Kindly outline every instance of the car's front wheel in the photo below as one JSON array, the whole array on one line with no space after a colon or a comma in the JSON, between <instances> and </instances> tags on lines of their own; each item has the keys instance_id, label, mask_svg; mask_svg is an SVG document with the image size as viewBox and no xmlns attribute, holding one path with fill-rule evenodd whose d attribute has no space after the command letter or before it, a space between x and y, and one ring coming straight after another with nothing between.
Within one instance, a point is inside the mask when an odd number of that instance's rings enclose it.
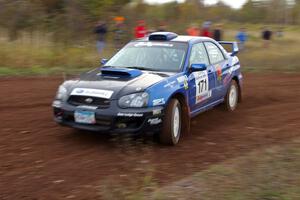
<instances>
[{"instance_id":1,"label":"car's front wheel","mask_svg":"<svg viewBox=\"0 0 300 200\"><path fill-rule=\"evenodd\" d=\"M182 110L180 102L176 99L171 99L166 109L165 116L164 118L162 131L160 133L159 138L161 143L170 145L174 145L178 143L181 134L182 120Z\"/></svg>"}]
</instances>

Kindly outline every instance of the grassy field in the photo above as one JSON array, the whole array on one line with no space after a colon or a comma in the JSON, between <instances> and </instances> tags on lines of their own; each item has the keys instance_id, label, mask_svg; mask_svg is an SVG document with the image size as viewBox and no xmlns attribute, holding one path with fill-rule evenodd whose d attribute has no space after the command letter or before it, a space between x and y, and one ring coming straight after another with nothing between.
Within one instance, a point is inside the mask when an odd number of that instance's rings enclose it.
<instances>
[{"instance_id":1,"label":"grassy field","mask_svg":"<svg viewBox=\"0 0 300 200\"><path fill-rule=\"evenodd\" d=\"M152 176L153 170L148 163L140 166L142 171L137 176L131 177L117 177L109 179L106 183L99 188L99 193L103 199L113 199L136 200L148 199L159 200L170 200L174 199L189 200L261 200L300 200L300 138L294 138L282 145L277 145L271 146L251 152L242 156L227 160L221 163L210 166L209 168L166 186L160 188L156 183Z\"/></svg>"},{"instance_id":2,"label":"grassy field","mask_svg":"<svg viewBox=\"0 0 300 200\"><path fill-rule=\"evenodd\" d=\"M109 58L116 51L109 42L105 50L102 55L98 55L94 45L93 40L88 40L77 45L52 43L46 35L30 37L25 34L18 40L13 42L8 42L6 36L0 33L0 75L8 75L12 76L19 75L37 75L58 74L63 72L68 73L76 73L99 66L100 57L105 58ZM283 37L279 38L275 36L269 48L263 48L263 44L260 38L260 26L256 25L252 25L248 30L249 36L249 41L246 45L245 51L239 53L239 57L244 71L269 71L294 72L300 70L300 61L297 56L300 55L300 38L298 37L300 30L293 27L288 27ZM225 33L224 40L233 40L238 27L237 25L229 28L225 26Z\"/></svg>"},{"instance_id":3,"label":"grassy field","mask_svg":"<svg viewBox=\"0 0 300 200\"><path fill-rule=\"evenodd\" d=\"M156 194L163 199L174 199L175 196L178 199L197 199L214 200L218 199L227 200L296 200L300 199L300 138L297 138L282 146L275 146L250 153L248 155L224 162L224 163L213 166L208 169L171 185L158 190Z\"/></svg>"}]
</instances>

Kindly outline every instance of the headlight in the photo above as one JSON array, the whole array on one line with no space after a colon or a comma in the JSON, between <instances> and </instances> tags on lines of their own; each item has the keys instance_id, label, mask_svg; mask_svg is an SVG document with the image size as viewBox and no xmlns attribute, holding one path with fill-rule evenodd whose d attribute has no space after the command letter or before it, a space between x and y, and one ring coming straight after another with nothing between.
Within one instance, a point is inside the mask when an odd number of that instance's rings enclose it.
<instances>
[{"instance_id":1,"label":"headlight","mask_svg":"<svg viewBox=\"0 0 300 200\"><path fill-rule=\"evenodd\" d=\"M149 97L148 93L142 92L144 93L136 93L124 96L120 98L118 103L121 108L130 108L128 107L135 108L146 107L148 103L148 99Z\"/></svg>"},{"instance_id":2,"label":"headlight","mask_svg":"<svg viewBox=\"0 0 300 200\"><path fill-rule=\"evenodd\" d=\"M67 98L67 89L63 86L59 86L59 88L56 95L56 99L59 100L65 101Z\"/></svg>"}]
</instances>

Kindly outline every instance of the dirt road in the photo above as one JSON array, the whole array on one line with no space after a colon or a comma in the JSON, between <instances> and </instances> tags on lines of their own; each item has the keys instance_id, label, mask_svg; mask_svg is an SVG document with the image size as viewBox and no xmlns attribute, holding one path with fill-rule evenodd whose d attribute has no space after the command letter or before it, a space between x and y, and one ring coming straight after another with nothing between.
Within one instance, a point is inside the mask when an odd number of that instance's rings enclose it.
<instances>
[{"instance_id":1,"label":"dirt road","mask_svg":"<svg viewBox=\"0 0 300 200\"><path fill-rule=\"evenodd\" d=\"M99 186L110 178L136 177L136 174L142 173L149 165L154 171L154 177L161 184L166 184L230 158L238 156L259 148L263 148L270 145L288 142L291 138L300 136L300 74L271 74L265 75L245 74L244 100L235 113L227 113L218 108L207 112L193 119L192 123L191 134L183 139L180 144L175 147L166 147L156 144L143 144L121 140L117 137L77 131L56 125L52 119L51 101L61 80L57 78L0 78L0 199L90 199L99 197Z\"/></svg>"}]
</instances>

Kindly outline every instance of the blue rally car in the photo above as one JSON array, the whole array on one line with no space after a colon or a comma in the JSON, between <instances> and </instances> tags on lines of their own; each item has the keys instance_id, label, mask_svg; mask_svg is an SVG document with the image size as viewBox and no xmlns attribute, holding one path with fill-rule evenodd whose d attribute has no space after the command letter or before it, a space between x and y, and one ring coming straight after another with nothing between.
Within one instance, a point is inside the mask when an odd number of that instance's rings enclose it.
<instances>
[{"instance_id":1,"label":"blue rally car","mask_svg":"<svg viewBox=\"0 0 300 200\"><path fill-rule=\"evenodd\" d=\"M217 42L212 39L204 37L182 36L169 32L156 32L143 39L130 42L109 60L102 60L103 66L83 74L78 79L65 81L58 89L53 105L55 121L60 124L80 129L102 132L127 133L146 133L151 132L159 134L159 138L162 143L173 145L177 144L182 134L189 132L191 118L219 104L224 104L224 108L229 111L234 111L241 100L242 77L239 60L236 56L238 50L236 42ZM231 45L233 51L227 52L221 45Z\"/></svg>"}]
</instances>

